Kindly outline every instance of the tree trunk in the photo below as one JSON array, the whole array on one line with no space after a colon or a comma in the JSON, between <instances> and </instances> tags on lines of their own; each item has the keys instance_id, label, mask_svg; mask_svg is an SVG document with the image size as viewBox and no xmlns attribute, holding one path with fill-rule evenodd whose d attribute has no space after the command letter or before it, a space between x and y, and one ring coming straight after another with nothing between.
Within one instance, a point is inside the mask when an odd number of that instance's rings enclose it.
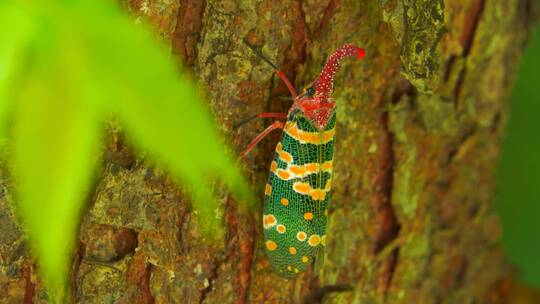
<instances>
[{"instance_id":1,"label":"tree trunk","mask_svg":"<svg viewBox=\"0 0 540 304\"><path fill-rule=\"evenodd\" d=\"M366 49L366 59L361 62L345 61L337 77L335 95L338 117L333 186L325 261L321 274L311 270L294 280L283 280L273 272L263 251L261 216L264 187L278 132L261 143L244 162L246 173L259 195L250 212L241 211L229 195L220 189L228 234L225 243L210 243L200 234L187 197L164 172L135 154L117 130L111 127L102 170L81 225L80 242L73 264L72 283L74 302L84 303L510 303L513 271L504 259L498 241L502 231L493 207L495 168L508 115L509 94L521 53L534 24L534 0L498 1L476 0L285 0L281 1L205 0L125 0L121 3L136 18L148 21L207 92L207 99L225 137L238 153L271 121L263 120L232 129L234 124L261 111L286 112L291 103L280 98L288 92L269 66L246 47L243 39L258 47L300 88L314 79L328 55L343 43L354 43ZM46 295L23 243L24 237L13 216L9 191L4 187L0 207L0 303L45 303Z\"/></svg>"}]
</instances>

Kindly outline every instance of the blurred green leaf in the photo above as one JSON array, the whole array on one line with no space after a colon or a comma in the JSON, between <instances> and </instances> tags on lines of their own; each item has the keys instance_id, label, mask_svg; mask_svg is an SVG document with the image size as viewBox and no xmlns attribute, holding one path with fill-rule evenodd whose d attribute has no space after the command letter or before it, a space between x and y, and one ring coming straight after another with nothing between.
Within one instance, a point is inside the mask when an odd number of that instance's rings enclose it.
<instances>
[{"instance_id":1,"label":"blurred green leaf","mask_svg":"<svg viewBox=\"0 0 540 304\"><path fill-rule=\"evenodd\" d=\"M223 180L239 194L243 193L241 177L233 166L233 162L224 154L220 138L216 134L212 121L200 102L195 89L187 80L179 81L177 68L171 62L162 46L155 43L148 33L130 30L133 24L124 19L119 19L115 26L99 37L91 37L93 49L95 74L102 75L103 87L109 87L105 95L110 97L109 107L117 113L126 130L139 145L153 152L157 157L170 166L181 179L191 185L191 190L196 198L193 202L195 209L200 214L202 229L209 235L219 239L222 237L221 220L216 215L219 207L216 201L212 199L208 181L210 173L219 173ZM90 33L99 32L91 29ZM124 51L129 49L129 55ZM118 36L124 37L119 41Z\"/></svg>"},{"instance_id":2,"label":"blurred green leaf","mask_svg":"<svg viewBox=\"0 0 540 304\"><path fill-rule=\"evenodd\" d=\"M78 58L81 52L76 47L78 42L62 32L62 36L50 35L49 40L36 43L36 48L40 51L34 53L31 67L28 71L15 108L13 143L14 147L14 164L17 186L19 211L28 230L33 249L39 258L41 270L48 285L53 287L51 296L59 302L65 292L68 263L77 231L80 209L83 204L95 163L97 152L100 123L97 108L93 102L92 88L84 75L79 74L79 68L84 71L84 58Z\"/></svg>"},{"instance_id":3,"label":"blurred green leaf","mask_svg":"<svg viewBox=\"0 0 540 304\"><path fill-rule=\"evenodd\" d=\"M512 95L510 120L508 126L508 134L503 144L503 151L498 173L500 183L497 195L497 207L504 227L503 244L510 259L521 271L522 279L529 283L540 287L540 243L538 239L540 228L540 144L538 132L540 128L540 97L538 71L540 71L540 31L538 29L536 34L524 54L516 84Z\"/></svg>"},{"instance_id":4,"label":"blurred green leaf","mask_svg":"<svg viewBox=\"0 0 540 304\"><path fill-rule=\"evenodd\" d=\"M0 60L0 134L3 136L6 111L8 108L8 103L7 101L10 90L13 86L15 80L17 68L20 68L24 57L24 51L27 47L33 31L33 24L27 13L19 7L14 5L9 2L0 3L0 28L9 30L5 30L0 32Z\"/></svg>"},{"instance_id":5,"label":"blurred green leaf","mask_svg":"<svg viewBox=\"0 0 540 304\"><path fill-rule=\"evenodd\" d=\"M12 34L2 29L0 36L13 43L11 47L0 47L0 75L23 75L15 88L8 76L0 79L0 94L10 91L9 95L0 95L1 106L14 108L13 156L19 213L27 229L33 251L37 255L42 274L54 302L62 302L66 291L69 263L80 217L80 212L95 168L103 120L112 111L123 124L127 133L138 146L146 149L167 165L177 177L189 187L193 196L193 207L198 214L201 229L209 238L221 239L223 235L220 206L213 195L210 181L217 177L224 181L238 197L247 193L245 183L233 162L226 154L211 119L200 102L194 85L181 77L164 47L155 42L150 33L141 26L137 27L111 1L46 1L12 5L0 4L0 18L10 9L25 17L21 19L8 17L0 22L4 29L15 27L23 20L33 25Z\"/></svg>"}]
</instances>

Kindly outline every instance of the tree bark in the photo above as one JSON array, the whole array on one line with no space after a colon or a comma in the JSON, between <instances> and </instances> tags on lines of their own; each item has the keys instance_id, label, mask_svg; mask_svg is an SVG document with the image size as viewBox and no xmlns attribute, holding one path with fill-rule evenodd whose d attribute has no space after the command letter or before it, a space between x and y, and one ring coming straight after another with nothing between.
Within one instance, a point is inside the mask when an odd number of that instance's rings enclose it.
<instances>
[{"instance_id":1,"label":"tree bark","mask_svg":"<svg viewBox=\"0 0 540 304\"><path fill-rule=\"evenodd\" d=\"M509 111L509 94L522 51L533 28L538 5L532 0L500 1L474 0L312 0L254 1L232 0L125 0L121 3L136 18L150 22L160 37L206 91L207 101L228 141L238 153L271 121L263 120L234 129L234 124L261 111L286 112L291 103L280 98L288 92L269 66L249 50L242 40L258 47L300 88L314 79L328 55L341 44L354 43L365 48L368 54L362 63L345 61L337 77L335 93L338 115L334 176L325 262L320 275L311 270L294 280L283 280L273 272L263 251L261 216L264 184L278 134L274 134L258 146L243 164L255 191L261 194L249 212L241 211L227 192L220 188L227 237L224 243L210 243L201 235L187 196L162 169L135 154L119 130L111 126L102 169L81 224L80 243L73 262L72 295L75 303L464 303L511 303L514 271L505 260L499 244L501 228L493 207L496 165ZM13 215L10 192L4 181L0 203L0 303L46 303L46 294L24 244L24 236Z\"/></svg>"}]
</instances>

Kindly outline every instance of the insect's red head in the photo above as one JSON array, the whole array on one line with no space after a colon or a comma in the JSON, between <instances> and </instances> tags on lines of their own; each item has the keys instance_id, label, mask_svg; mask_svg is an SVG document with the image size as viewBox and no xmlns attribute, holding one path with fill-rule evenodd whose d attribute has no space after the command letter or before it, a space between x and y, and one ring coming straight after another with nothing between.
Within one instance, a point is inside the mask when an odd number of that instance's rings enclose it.
<instances>
[{"instance_id":1,"label":"insect's red head","mask_svg":"<svg viewBox=\"0 0 540 304\"><path fill-rule=\"evenodd\" d=\"M310 117L318 129L323 129L326 125L333 112L335 105L332 97L334 78L339 66L341 60L346 57L356 57L361 60L365 55L365 51L363 49L351 44L345 44L331 54L321 72L314 82L302 94L298 96L297 101L298 105L309 119Z\"/></svg>"}]
</instances>

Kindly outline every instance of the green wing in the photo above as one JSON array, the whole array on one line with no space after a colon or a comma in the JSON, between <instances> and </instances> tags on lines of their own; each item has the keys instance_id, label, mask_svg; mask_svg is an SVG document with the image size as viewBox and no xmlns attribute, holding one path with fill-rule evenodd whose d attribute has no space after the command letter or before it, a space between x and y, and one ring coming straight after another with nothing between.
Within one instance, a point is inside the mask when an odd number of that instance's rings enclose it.
<instances>
[{"instance_id":1,"label":"green wing","mask_svg":"<svg viewBox=\"0 0 540 304\"><path fill-rule=\"evenodd\" d=\"M332 174L332 164L334 144L335 112L325 129L320 131L302 115L291 115L287 122L280 142L277 146L266 190L263 218L266 252L274 269L282 276L288 278L294 278L300 272L305 271L317 255L325 242L325 235Z\"/></svg>"}]
</instances>

